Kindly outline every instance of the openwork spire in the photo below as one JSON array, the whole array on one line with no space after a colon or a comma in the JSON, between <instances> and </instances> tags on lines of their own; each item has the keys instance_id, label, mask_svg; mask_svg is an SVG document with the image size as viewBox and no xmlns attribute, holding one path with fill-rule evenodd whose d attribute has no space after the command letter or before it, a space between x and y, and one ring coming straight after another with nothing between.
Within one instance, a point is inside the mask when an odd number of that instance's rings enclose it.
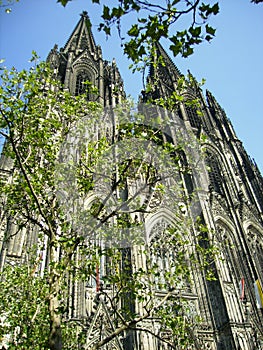
<instances>
[{"instance_id":1,"label":"openwork spire","mask_svg":"<svg viewBox=\"0 0 263 350\"><path fill-rule=\"evenodd\" d=\"M97 47L91 30L92 26L87 11L83 11L80 16L82 16L81 17L74 30L73 31L64 48L64 52L79 50L87 49L92 53L96 52Z\"/></svg>"}]
</instances>

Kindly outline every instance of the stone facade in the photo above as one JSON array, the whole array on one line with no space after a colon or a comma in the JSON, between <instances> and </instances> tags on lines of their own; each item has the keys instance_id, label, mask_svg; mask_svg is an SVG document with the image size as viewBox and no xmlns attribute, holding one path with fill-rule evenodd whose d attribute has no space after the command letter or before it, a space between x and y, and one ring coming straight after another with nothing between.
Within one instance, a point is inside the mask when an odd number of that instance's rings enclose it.
<instances>
[{"instance_id":1,"label":"stone facade","mask_svg":"<svg viewBox=\"0 0 263 350\"><path fill-rule=\"evenodd\" d=\"M204 223L209 229L209 239L216 245L220 246L220 255L213 264L217 280L208 282L202 273L193 273L194 286L185 288L185 294L203 320L196 332L198 341L194 348L226 350L241 350L263 349L263 312L257 305L254 290L254 282L259 279L263 286L263 179L255 163L247 154L224 111L208 90L205 98L200 88L191 87L185 92L188 96L199 100L202 115L198 115L197 111L182 102L174 115L198 140L202 134L206 137L199 142L204 150L206 167L195 177L196 168L187 173L182 170L179 176L183 184L185 193L190 194L193 188L201 188L197 194L199 213ZM73 94L83 93L84 89L83 83L88 80L97 88L99 94L88 93L88 99L99 101L106 107L115 106L125 98L123 82L115 62L110 63L103 60L101 48L96 45L91 30L91 26L87 13L83 12L81 18L65 46L59 52L56 45L48 55L48 59L65 88ZM97 332L102 328L105 336L115 329L108 308L103 299L98 297L95 285L78 283L70 286L72 290L72 299L69 318L87 317L90 321L87 331L86 350L102 335ZM148 78L149 83L154 80L158 82L153 92L141 95L141 101L145 102L151 98L168 98L176 89L178 80L182 76L161 45L157 45L157 56L162 56L165 63L151 67ZM149 207L158 209L153 213L139 218L145 222L146 237L150 240L168 227L174 225L173 213L158 196L149 198ZM148 333L127 334L125 339L117 337L106 349L135 349L146 350L169 349L167 345L163 344ZM18 261L22 255L23 245L29 246L36 243L36 232L32 233L32 228L24 229L1 246L1 265L14 260ZM171 124L165 140L176 144L177 139L176 127ZM137 249L131 250L137 265L143 264L143 258ZM240 280L245 281L245 296L240 298ZM150 329L156 329L155 320L148 320L145 325ZM4 164L6 160L2 159L1 168L9 168ZM9 232L15 231L15 227L8 227ZM188 167L186 158L182 168ZM99 322L105 327L98 327Z\"/></svg>"}]
</instances>

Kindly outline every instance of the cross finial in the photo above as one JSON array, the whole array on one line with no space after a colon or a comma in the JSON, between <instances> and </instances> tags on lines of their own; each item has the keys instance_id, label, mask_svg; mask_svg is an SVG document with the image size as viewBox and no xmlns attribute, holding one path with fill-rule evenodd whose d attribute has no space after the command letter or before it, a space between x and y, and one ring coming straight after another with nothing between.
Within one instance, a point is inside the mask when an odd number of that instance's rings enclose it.
<instances>
[{"instance_id":1,"label":"cross finial","mask_svg":"<svg viewBox=\"0 0 263 350\"><path fill-rule=\"evenodd\" d=\"M88 15L87 11L83 11L81 15L81 17L86 17L87 19Z\"/></svg>"}]
</instances>

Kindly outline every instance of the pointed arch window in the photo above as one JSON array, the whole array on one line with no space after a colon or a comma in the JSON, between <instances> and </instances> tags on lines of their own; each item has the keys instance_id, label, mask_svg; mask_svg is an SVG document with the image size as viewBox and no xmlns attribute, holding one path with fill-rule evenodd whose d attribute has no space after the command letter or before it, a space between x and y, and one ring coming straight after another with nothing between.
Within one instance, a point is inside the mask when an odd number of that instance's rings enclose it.
<instances>
[{"instance_id":1,"label":"pointed arch window","mask_svg":"<svg viewBox=\"0 0 263 350\"><path fill-rule=\"evenodd\" d=\"M151 239L149 249L150 247L150 259L153 272L155 288L158 290L167 290L171 287L170 283L175 283L177 288L180 290L190 292L190 284L188 278L189 277L188 272L189 265L186 258L186 240L179 243L179 238L180 234L175 227L171 226L166 220L162 219L153 226L150 235ZM183 265L183 273L179 272L178 267L180 264L180 269Z\"/></svg>"},{"instance_id":2,"label":"pointed arch window","mask_svg":"<svg viewBox=\"0 0 263 350\"><path fill-rule=\"evenodd\" d=\"M196 108L192 106L188 106L186 105L185 107L187 115L191 125L193 128L200 129L201 125L201 117L198 115L197 110Z\"/></svg>"},{"instance_id":3,"label":"pointed arch window","mask_svg":"<svg viewBox=\"0 0 263 350\"><path fill-rule=\"evenodd\" d=\"M78 96L76 95L86 94L87 96L87 98L89 98L88 89L87 81L88 83L90 80L90 78L87 72L83 71L82 71L77 74L76 80L75 95Z\"/></svg>"},{"instance_id":4,"label":"pointed arch window","mask_svg":"<svg viewBox=\"0 0 263 350\"><path fill-rule=\"evenodd\" d=\"M211 152L207 152L206 160L209 168L208 173L210 182L210 186L212 189L214 191L220 194L223 194L223 180L221 168L218 160L216 156Z\"/></svg>"},{"instance_id":5,"label":"pointed arch window","mask_svg":"<svg viewBox=\"0 0 263 350\"><path fill-rule=\"evenodd\" d=\"M191 196L193 193L194 189L194 185L192 175L188 161L186 155L182 150L179 155L180 155L181 166L182 171L182 175L184 179L186 189L189 196Z\"/></svg>"},{"instance_id":6,"label":"pointed arch window","mask_svg":"<svg viewBox=\"0 0 263 350\"><path fill-rule=\"evenodd\" d=\"M258 230L252 225L250 225L247 230L248 240L250 250L250 254L252 255L257 273L261 277L263 273L263 250L262 237L263 237L262 233Z\"/></svg>"}]
</instances>

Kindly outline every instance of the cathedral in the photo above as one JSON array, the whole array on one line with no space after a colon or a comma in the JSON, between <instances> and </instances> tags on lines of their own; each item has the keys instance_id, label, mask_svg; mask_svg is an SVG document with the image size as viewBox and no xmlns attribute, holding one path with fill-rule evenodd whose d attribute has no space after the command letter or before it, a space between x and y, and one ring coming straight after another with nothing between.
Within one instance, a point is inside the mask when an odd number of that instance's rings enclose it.
<instances>
[{"instance_id":1,"label":"cathedral","mask_svg":"<svg viewBox=\"0 0 263 350\"><path fill-rule=\"evenodd\" d=\"M177 267L175 260L180 258L176 253L181 244L194 244L199 233L194 221L198 220L205 226L203 244L215 245L218 250L211 262L214 278L209 279L200 267L190 266L190 282L181 282L180 296L200 321L192 329L188 314L182 319L187 323L192 342L185 346L175 343L169 333L152 314L147 318L141 317L146 309L126 291L126 298L135 301L129 305L138 319L138 330L131 322L123 331L117 332L120 326L105 298L106 293L114 297L115 289L108 283L104 285L97 280L108 271L106 257L95 273L95 278L85 283L79 282L70 285L70 305L67 317L85 321L85 343L82 348L87 350L95 348L96 343L116 333L107 343L101 345L100 349L137 350L194 349L225 350L246 350L263 349L263 179L255 162L249 156L238 138L228 117L211 92L207 91L205 97L198 84L189 86L184 93L189 99L198 100L198 108L183 101L177 104L174 111L168 112L158 106L154 101L169 99L177 89L183 76L161 45L156 44L156 55L163 59L150 67L147 82L153 89L142 92L139 98L138 109L140 113L153 116L159 114L164 120L155 152L160 161L159 149L163 150L162 144L178 145L185 136L186 152L181 152L174 176L163 184L171 190L177 185L177 189L165 199L161 195L161 191L145 191L140 195L144 201L144 210L131 215L133 222L142 222L147 245L158 247L158 253L150 257L155 273L156 290L148 295L156 295L156 299L166 298L168 291L160 281L166 278L164 273ZM66 90L75 95L86 93L88 100L100 102L107 111L121 104L126 98L123 79L115 61L104 61L101 47L95 43L88 14L84 12L63 48L59 49L56 44L50 52L47 60ZM22 259L25 244L31 244L24 231L6 240L0 235L0 268L11 262ZM176 232L178 212L186 220L189 237L179 244L173 241L174 249L164 252L161 248L163 231ZM123 265L126 270L127 260L132 262L129 268L129 273L141 271L147 263L143 255L143 249L125 245ZM143 174L133 182L127 182L120 195L127 203L143 178ZM117 127L114 118L107 118L103 129L97 131L97 138L104 134L112 139ZM143 127L144 134L156 129L155 123L146 118ZM87 93L86 80L97 88L98 94ZM196 148L200 148L202 155L196 166ZM2 173L7 165L6 160L0 162ZM164 166L156 161L156 166L159 170ZM170 319L179 317L175 310ZM183 195L178 194L178 182ZM171 167L171 161L167 162L167 167ZM117 139L120 145L122 135ZM178 129L184 130L179 136Z\"/></svg>"}]
</instances>

